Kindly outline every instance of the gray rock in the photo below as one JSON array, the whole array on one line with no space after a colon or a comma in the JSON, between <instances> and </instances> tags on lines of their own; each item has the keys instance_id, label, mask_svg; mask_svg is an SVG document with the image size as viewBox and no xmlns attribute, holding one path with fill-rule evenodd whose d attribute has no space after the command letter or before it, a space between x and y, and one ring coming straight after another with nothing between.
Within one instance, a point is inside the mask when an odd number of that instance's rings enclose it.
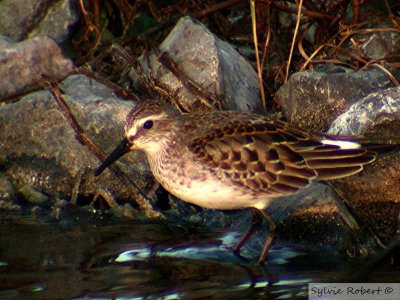
<instances>
[{"instance_id":1,"label":"gray rock","mask_svg":"<svg viewBox=\"0 0 400 300\"><path fill-rule=\"evenodd\" d=\"M35 27L28 35L28 38L37 37L49 37L56 41L57 43L61 43L71 36L72 29L75 24L79 21L79 17L78 13L76 9L76 1L70 0L61 0L63 1L58 1L48 9L44 18L40 19L40 21Z\"/></svg>"},{"instance_id":2,"label":"gray rock","mask_svg":"<svg viewBox=\"0 0 400 300\"><path fill-rule=\"evenodd\" d=\"M365 35L360 35L353 38L357 40L362 42L359 46L361 52L369 59L374 60L391 59L399 54L400 50L400 33L395 31L390 31L385 32L376 32L367 36Z\"/></svg>"},{"instance_id":3,"label":"gray rock","mask_svg":"<svg viewBox=\"0 0 400 300\"><path fill-rule=\"evenodd\" d=\"M342 68L325 66L328 72L306 72L294 74L287 84L279 90L278 95L284 110L289 117L290 121L302 127L319 132L327 130L333 120L329 133L334 134L379 137L380 142L388 142L391 138L399 141L398 134L400 127L400 97L398 88L383 89L392 84L382 72L374 70L355 72ZM351 214L346 223L353 227L358 227L357 234L352 235L360 242L360 248L354 247L354 242L344 247L349 254L354 255L370 253L377 245L371 240L363 240L361 232L371 236L377 235L383 242L391 241L397 227L397 220L400 209L398 197L400 190L398 183L400 179L400 154L393 154L378 160L374 164L366 166L363 173L332 182L339 193L351 206L359 222L351 221ZM335 219L327 217L335 211L334 206L314 206L310 204L309 208L297 210L293 202L288 206L294 209L294 214L300 216L302 211L311 213L302 217L309 221L304 223L289 216L281 224L291 224L285 232L294 235L298 227L305 231L306 238L310 237L309 228L312 235L321 230L315 230L318 226L335 229L337 234L327 235L327 239L333 241L340 235L338 230L343 229ZM322 212L326 212L325 220Z\"/></svg>"},{"instance_id":4,"label":"gray rock","mask_svg":"<svg viewBox=\"0 0 400 300\"><path fill-rule=\"evenodd\" d=\"M328 133L333 134L362 136L385 139L399 139L398 134L400 130L400 87L394 87L372 93L355 103L344 113L339 116L331 125Z\"/></svg>"},{"instance_id":5,"label":"gray rock","mask_svg":"<svg viewBox=\"0 0 400 300\"><path fill-rule=\"evenodd\" d=\"M0 2L0 34L5 35L16 41L21 41L35 24L39 18L38 18L45 9L45 8L49 6L52 1L50 0L26 1L22 0L4 0Z\"/></svg>"},{"instance_id":6,"label":"gray rock","mask_svg":"<svg viewBox=\"0 0 400 300\"><path fill-rule=\"evenodd\" d=\"M33 88L40 86L38 81L41 74L47 75L51 79L61 79L66 77L74 68L72 62L63 56L60 49L54 41L48 38L34 38L12 45L0 47L0 77L2 79L0 82L0 103L2 98L6 98L21 94Z\"/></svg>"},{"instance_id":7,"label":"gray rock","mask_svg":"<svg viewBox=\"0 0 400 300\"><path fill-rule=\"evenodd\" d=\"M377 159L374 163L366 166L363 172L350 177L332 182L351 205L359 217L384 241L389 242L394 236L396 231L400 209L400 201L399 197L400 191L400 153L394 153ZM352 135L370 137L378 142L388 142L399 143L400 121L400 87L382 90L371 94L352 105L350 109L336 119L329 130L330 134Z\"/></svg>"},{"instance_id":8,"label":"gray rock","mask_svg":"<svg viewBox=\"0 0 400 300\"><path fill-rule=\"evenodd\" d=\"M277 98L288 118L290 122L306 129L318 132L325 132L333 121L353 104L363 97L373 92L389 87L394 86L389 79L382 71L378 70L359 71L355 72L342 67L336 67L333 69L327 65L322 70L314 72L301 72L293 74L287 83L280 88L277 94Z\"/></svg>"},{"instance_id":9,"label":"gray rock","mask_svg":"<svg viewBox=\"0 0 400 300\"><path fill-rule=\"evenodd\" d=\"M338 59L343 62L349 62L350 64L354 64L354 57L348 54L347 51L360 58L369 61L395 61L395 59L398 55L400 50L400 34L394 24L387 19L388 10L385 4L385 1L367 1L360 6L360 12L364 19L358 25L346 40L341 46L345 51L337 51L333 58ZM395 7L396 5L394 0L393 3L389 4L389 7ZM380 13L383 17L379 22L377 17ZM350 11L354 8L351 4ZM349 33L354 29L348 29ZM374 11L374 15L370 13ZM365 20L369 18L369 22Z\"/></svg>"},{"instance_id":10,"label":"gray rock","mask_svg":"<svg viewBox=\"0 0 400 300\"><path fill-rule=\"evenodd\" d=\"M37 36L48 36L60 42L66 39L70 33L70 29L79 20L73 4L76 1L70 0L38 0L34 1L16 0L4 0L0 2L0 34L5 35L16 41L20 41L24 39L28 36L32 37Z\"/></svg>"},{"instance_id":11,"label":"gray rock","mask_svg":"<svg viewBox=\"0 0 400 300\"><path fill-rule=\"evenodd\" d=\"M278 221L279 236L282 240L294 242L308 248L319 247L324 246L332 249L336 252L346 252L347 255L354 256L361 256L370 254L377 250L377 246L370 232L365 232L358 223L358 222L344 204L333 189L328 185L316 182L307 188L300 191L298 193L288 197L284 197L274 202L269 209L273 218Z\"/></svg>"},{"instance_id":12,"label":"gray rock","mask_svg":"<svg viewBox=\"0 0 400 300\"><path fill-rule=\"evenodd\" d=\"M0 200L2 204L0 207L4 207L6 203L12 203L12 202L17 196L16 197L16 192L17 192L13 183L11 179L7 177L0 172Z\"/></svg>"},{"instance_id":13,"label":"gray rock","mask_svg":"<svg viewBox=\"0 0 400 300\"><path fill-rule=\"evenodd\" d=\"M6 36L2 35L0 35L0 51L4 48L9 47L11 45L15 44L15 42L13 40Z\"/></svg>"},{"instance_id":14,"label":"gray rock","mask_svg":"<svg viewBox=\"0 0 400 300\"><path fill-rule=\"evenodd\" d=\"M183 17L177 24L159 48L160 52L166 52L171 59L178 65L185 75L197 83L202 89L222 103L223 109L238 110L248 112L262 112L257 75L251 66L232 46L216 37L202 24L188 17ZM184 86L182 82L159 62L154 54L149 56L150 67L143 57L140 62L146 76L151 72L158 85L165 90L187 111L210 110L210 108L202 103L199 98ZM130 76L136 81L138 75L133 71Z\"/></svg>"},{"instance_id":15,"label":"gray rock","mask_svg":"<svg viewBox=\"0 0 400 300\"><path fill-rule=\"evenodd\" d=\"M0 106L0 122L2 126L0 133L0 164L6 177L11 179L15 187L22 187L32 195L31 200L36 203L40 202L37 196L42 193L48 196L51 201L62 198L72 201L87 199L91 200L100 196L107 201L110 198L133 203L128 188L114 174L107 170L98 179L93 176L94 170L99 166L100 162L87 148L78 141L73 130L48 91L40 91L24 96L17 102ZM74 75L66 79L61 86L66 101L75 117L88 136L106 153L110 153L123 137L123 128L126 115L132 107L133 103L121 100L113 95L113 93L102 85L83 76ZM146 192L152 187L153 181L142 153L137 152L127 155L121 160L124 164L124 169L136 184ZM114 204L109 202L110 207Z\"/></svg>"}]
</instances>

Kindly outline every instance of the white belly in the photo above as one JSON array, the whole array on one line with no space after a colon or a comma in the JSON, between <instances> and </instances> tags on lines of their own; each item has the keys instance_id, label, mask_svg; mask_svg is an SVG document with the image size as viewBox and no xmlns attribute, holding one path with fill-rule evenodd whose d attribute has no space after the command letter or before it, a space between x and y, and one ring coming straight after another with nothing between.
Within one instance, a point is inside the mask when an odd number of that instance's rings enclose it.
<instances>
[{"instance_id":1,"label":"white belly","mask_svg":"<svg viewBox=\"0 0 400 300\"><path fill-rule=\"evenodd\" d=\"M198 205L205 208L225 210L242 209L252 207L263 209L267 207L272 199L261 194L255 195L252 191L241 188L235 185L226 178L220 178L214 173L200 164L190 159L182 158L178 166L169 164L168 162L156 160L161 156L148 156L150 165L152 172L155 177L167 191L184 201Z\"/></svg>"},{"instance_id":2,"label":"white belly","mask_svg":"<svg viewBox=\"0 0 400 300\"><path fill-rule=\"evenodd\" d=\"M178 182L170 183L172 182L164 183L160 180L161 183L169 192L182 200L198 205L205 208L225 210L240 209L251 207L255 207L259 209L263 209L269 205L269 199L265 197L255 197L249 190L247 194L246 191L239 191L234 186L221 184L221 182L209 180L205 181L192 181L189 183L184 181L180 183Z\"/></svg>"}]
</instances>

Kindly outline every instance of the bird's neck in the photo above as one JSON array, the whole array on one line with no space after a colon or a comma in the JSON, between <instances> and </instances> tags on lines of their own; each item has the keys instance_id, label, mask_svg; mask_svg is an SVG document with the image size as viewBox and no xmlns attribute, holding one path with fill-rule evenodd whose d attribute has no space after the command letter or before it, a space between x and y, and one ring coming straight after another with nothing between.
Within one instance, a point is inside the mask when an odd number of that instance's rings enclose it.
<instances>
[{"instance_id":1,"label":"bird's neck","mask_svg":"<svg viewBox=\"0 0 400 300\"><path fill-rule=\"evenodd\" d=\"M157 169L161 167L174 156L173 150L177 147L170 144L172 143L176 143L176 141L174 140L161 140L153 147L152 147L145 149L145 153L149 162L151 169L153 172L158 172Z\"/></svg>"},{"instance_id":2,"label":"bird's neck","mask_svg":"<svg viewBox=\"0 0 400 300\"><path fill-rule=\"evenodd\" d=\"M147 157L150 166L154 176L160 181L160 177L167 176L169 170L170 162L175 160L178 155L180 151L184 146L181 142L182 133L177 129L182 127L181 122L175 121L176 122L168 124L170 127L168 131L168 137L161 138L155 143L150 147L146 147L146 149L143 149Z\"/></svg>"}]
</instances>

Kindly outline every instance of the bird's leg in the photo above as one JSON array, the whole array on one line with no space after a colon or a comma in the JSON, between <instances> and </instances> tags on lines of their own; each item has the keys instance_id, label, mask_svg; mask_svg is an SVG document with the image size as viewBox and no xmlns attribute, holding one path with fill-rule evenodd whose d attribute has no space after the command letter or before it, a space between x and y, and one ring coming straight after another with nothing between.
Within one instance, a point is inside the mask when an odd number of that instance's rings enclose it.
<instances>
[{"instance_id":1,"label":"bird's leg","mask_svg":"<svg viewBox=\"0 0 400 300\"><path fill-rule=\"evenodd\" d=\"M251 226L236 245L232 247L233 252L237 254L239 254L240 250L242 247L247 241L259 228L262 222L261 215L260 217L260 212L255 208L251 208L252 210L252 222Z\"/></svg>"},{"instance_id":2,"label":"bird's leg","mask_svg":"<svg viewBox=\"0 0 400 300\"><path fill-rule=\"evenodd\" d=\"M275 223L272 219L268 214L268 213L263 210L257 210L263 217L268 223L268 235L262 251L259 258L258 263L258 264L263 265L265 261L266 257L271 246L275 235L276 227Z\"/></svg>"}]
</instances>

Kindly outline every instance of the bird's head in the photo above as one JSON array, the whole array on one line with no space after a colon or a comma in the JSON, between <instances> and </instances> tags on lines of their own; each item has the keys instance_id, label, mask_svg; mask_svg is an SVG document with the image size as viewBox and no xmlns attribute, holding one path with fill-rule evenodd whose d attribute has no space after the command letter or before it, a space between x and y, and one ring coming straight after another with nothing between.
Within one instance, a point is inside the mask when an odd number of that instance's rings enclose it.
<instances>
[{"instance_id":1,"label":"bird's head","mask_svg":"<svg viewBox=\"0 0 400 300\"><path fill-rule=\"evenodd\" d=\"M175 135L179 128L179 119L180 113L170 105L157 101L148 100L139 103L131 110L127 117L125 125L125 137L122 141L98 169L95 173L96 177L108 166L125 154L133 150L142 150L149 155L155 154L163 149L164 145L174 141Z\"/></svg>"}]
</instances>

